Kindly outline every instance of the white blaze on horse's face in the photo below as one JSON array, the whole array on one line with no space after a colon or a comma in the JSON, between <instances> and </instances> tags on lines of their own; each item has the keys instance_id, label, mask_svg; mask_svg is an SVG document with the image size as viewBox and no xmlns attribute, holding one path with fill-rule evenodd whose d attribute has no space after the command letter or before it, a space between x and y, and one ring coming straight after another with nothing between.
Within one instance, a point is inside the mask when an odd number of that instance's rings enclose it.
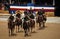
<instances>
[{"instance_id":1,"label":"white blaze on horse's face","mask_svg":"<svg viewBox=\"0 0 60 39\"><path fill-rule=\"evenodd\" d=\"M14 14L11 15L14 16Z\"/></svg>"}]
</instances>

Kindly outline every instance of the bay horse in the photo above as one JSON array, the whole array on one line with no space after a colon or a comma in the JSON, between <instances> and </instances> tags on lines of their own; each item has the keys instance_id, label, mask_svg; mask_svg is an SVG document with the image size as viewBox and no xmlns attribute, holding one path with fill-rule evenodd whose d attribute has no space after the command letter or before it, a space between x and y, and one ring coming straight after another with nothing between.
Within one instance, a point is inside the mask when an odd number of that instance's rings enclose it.
<instances>
[{"instance_id":1,"label":"bay horse","mask_svg":"<svg viewBox=\"0 0 60 39\"><path fill-rule=\"evenodd\" d=\"M10 37L10 35L14 35L14 32L13 34L15 27L15 22L13 22L13 21L9 19L8 23L9 35Z\"/></svg>"},{"instance_id":2,"label":"bay horse","mask_svg":"<svg viewBox=\"0 0 60 39\"><path fill-rule=\"evenodd\" d=\"M20 24L22 29L22 19L18 18L17 17L15 21L16 25L16 33L18 31L19 33L20 26Z\"/></svg>"}]
</instances>

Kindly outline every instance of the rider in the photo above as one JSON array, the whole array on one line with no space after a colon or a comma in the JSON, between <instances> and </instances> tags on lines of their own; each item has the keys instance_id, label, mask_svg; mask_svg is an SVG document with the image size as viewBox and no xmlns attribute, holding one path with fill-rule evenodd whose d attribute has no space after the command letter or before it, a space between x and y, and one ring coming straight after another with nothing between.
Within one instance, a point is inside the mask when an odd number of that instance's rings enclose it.
<instances>
[{"instance_id":1,"label":"rider","mask_svg":"<svg viewBox=\"0 0 60 39\"><path fill-rule=\"evenodd\" d=\"M28 15L28 13L27 8L24 12L24 15Z\"/></svg>"},{"instance_id":2,"label":"rider","mask_svg":"<svg viewBox=\"0 0 60 39\"><path fill-rule=\"evenodd\" d=\"M41 10L42 11L43 21L43 27L45 27L45 23L47 19L46 18L45 12L43 7Z\"/></svg>"},{"instance_id":3,"label":"rider","mask_svg":"<svg viewBox=\"0 0 60 39\"><path fill-rule=\"evenodd\" d=\"M16 15L16 18L20 19L21 15L19 10Z\"/></svg>"},{"instance_id":4,"label":"rider","mask_svg":"<svg viewBox=\"0 0 60 39\"><path fill-rule=\"evenodd\" d=\"M35 32L35 14L30 6L29 14L30 20L30 22L31 26L30 24L31 30L31 32Z\"/></svg>"},{"instance_id":5,"label":"rider","mask_svg":"<svg viewBox=\"0 0 60 39\"><path fill-rule=\"evenodd\" d=\"M30 6L29 15L30 13L29 17L32 19L34 19L33 11L31 7Z\"/></svg>"},{"instance_id":6,"label":"rider","mask_svg":"<svg viewBox=\"0 0 60 39\"><path fill-rule=\"evenodd\" d=\"M24 17L25 15L24 20L24 21L28 21L30 19L28 13L27 8L24 12Z\"/></svg>"},{"instance_id":7,"label":"rider","mask_svg":"<svg viewBox=\"0 0 60 39\"><path fill-rule=\"evenodd\" d=\"M30 19L27 13L27 10L25 10L24 13L24 20L23 27L25 34L25 36L28 36L29 26L28 27L29 19ZM27 32L27 30L28 30L28 31Z\"/></svg>"},{"instance_id":8,"label":"rider","mask_svg":"<svg viewBox=\"0 0 60 39\"><path fill-rule=\"evenodd\" d=\"M43 17L43 27L45 27L45 23L46 19L45 16L46 18L44 8L40 9L42 10L39 10L37 14L38 14L38 15Z\"/></svg>"},{"instance_id":9,"label":"rider","mask_svg":"<svg viewBox=\"0 0 60 39\"><path fill-rule=\"evenodd\" d=\"M18 9L18 11L16 15L16 21L15 21L17 26L19 26L15 28L17 29L18 27L18 31L19 33L20 26L20 24L22 29L22 21L21 17L21 13Z\"/></svg>"}]
</instances>

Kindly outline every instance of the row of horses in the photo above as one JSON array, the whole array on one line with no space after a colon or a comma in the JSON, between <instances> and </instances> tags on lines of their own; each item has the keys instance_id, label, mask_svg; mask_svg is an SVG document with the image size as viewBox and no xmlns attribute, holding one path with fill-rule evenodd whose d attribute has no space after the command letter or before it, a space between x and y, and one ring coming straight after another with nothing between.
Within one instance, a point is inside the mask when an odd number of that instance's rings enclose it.
<instances>
[{"instance_id":1,"label":"row of horses","mask_svg":"<svg viewBox=\"0 0 60 39\"><path fill-rule=\"evenodd\" d=\"M31 32L36 32L32 30L35 29L35 24L38 23L39 23L39 29L42 29L40 28L45 27L45 24L46 18L43 18L46 16L39 15L41 16L37 16L35 20L33 19L31 19L27 21L22 21L22 19L16 18L16 20L14 22L11 20L8 21L9 35L9 36L14 35L14 31L16 26L16 32L19 32L20 26L22 26L20 27L24 29L25 36L29 36ZM35 21L36 19L36 23Z\"/></svg>"}]
</instances>

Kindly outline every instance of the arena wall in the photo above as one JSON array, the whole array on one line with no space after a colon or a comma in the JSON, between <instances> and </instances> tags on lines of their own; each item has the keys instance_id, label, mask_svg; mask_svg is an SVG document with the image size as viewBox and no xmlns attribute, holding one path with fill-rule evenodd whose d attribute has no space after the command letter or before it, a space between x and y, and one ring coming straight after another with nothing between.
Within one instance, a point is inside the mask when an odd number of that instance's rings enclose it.
<instances>
[{"instance_id":1,"label":"arena wall","mask_svg":"<svg viewBox=\"0 0 60 39\"><path fill-rule=\"evenodd\" d=\"M0 10L0 16L4 15L8 15L9 13L9 11ZM54 17L54 12L45 12L46 16L49 17ZM22 14L24 11L21 11ZM16 12L17 14L17 11Z\"/></svg>"}]
</instances>

